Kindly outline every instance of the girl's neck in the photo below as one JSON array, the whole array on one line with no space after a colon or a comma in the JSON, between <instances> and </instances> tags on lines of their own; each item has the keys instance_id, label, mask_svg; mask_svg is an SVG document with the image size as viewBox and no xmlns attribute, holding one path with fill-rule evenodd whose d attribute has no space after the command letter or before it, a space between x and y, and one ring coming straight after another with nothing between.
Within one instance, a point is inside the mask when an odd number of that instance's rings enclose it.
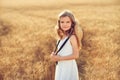
<instances>
[{"instance_id":1,"label":"girl's neck","mask_svg":"<svg viewBox=\"0 0 120 80\"><path fill-rule=\"evenodd\" d=\"M64 34L61 39L63 39L69 35L66 35Z\"/></svg>"}]
</instances>

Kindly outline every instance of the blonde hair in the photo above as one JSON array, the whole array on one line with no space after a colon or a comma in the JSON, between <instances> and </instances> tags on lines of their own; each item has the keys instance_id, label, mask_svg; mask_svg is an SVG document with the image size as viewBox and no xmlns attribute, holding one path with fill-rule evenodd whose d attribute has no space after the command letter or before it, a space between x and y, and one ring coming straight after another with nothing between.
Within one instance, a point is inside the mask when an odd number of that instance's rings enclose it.
<instances>
[{"instance_id":1,"label":"blonde hair","mask_svg":"<svg viewBox=\"0 0 120 80\"><path fill-rule=\"evenodd\" d=\"M59 14L58 17L57 23L56 27L58 36L61 38L63 37L63 34L70 34L70 33L73 27L73 31L72 35L76 35L75 36L77 40L78 46L80 48L82 46L81 42L82 34L83 36L82 29L80 29L80 32L78 31L80 27L79 26L77 21L76 21L74 16L72 12L68 10L65 10ZM70 19L72 23L71 26L71 28L69 30L64 33L60 26L60 18L62 17L66 17L67 15ZM79 34L80 34L80 35L79 36Z\"/></svg>"}]
</instances>

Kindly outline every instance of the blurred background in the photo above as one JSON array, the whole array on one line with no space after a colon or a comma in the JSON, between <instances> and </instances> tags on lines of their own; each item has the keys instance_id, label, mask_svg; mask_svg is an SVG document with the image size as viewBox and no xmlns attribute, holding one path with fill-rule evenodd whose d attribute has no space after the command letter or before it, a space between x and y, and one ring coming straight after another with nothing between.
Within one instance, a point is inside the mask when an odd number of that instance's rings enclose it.
<instances>
[{"instance_id":1,"label":"blurred background","mask_svg":"<svg viewBox=\"0 0 120 80\"><path fill-rule=\"evenodd\" d=\"M83 46L80 52L79 59L77 59L77 61L79 72L80 80L120 80L120 1L118 0L63 0L65 1L59 0L0 0L0 80L54 80L54 73L55 63L51 62L49 57L51 53L55 47L57 33L56 35L55 30L55 26L57 21L57 17L60 12L66 9L67 9L71 10L77 19L78 19L80 27L81 27L84 33L82 41Z\"/></svg>"}]
</instances>

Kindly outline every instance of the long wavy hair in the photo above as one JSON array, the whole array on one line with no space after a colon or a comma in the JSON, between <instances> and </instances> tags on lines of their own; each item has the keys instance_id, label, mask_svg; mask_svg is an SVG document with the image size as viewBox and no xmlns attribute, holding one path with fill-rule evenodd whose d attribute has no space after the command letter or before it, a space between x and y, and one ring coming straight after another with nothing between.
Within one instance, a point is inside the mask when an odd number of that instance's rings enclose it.
<instances>
[{"instance_id":1,"label":"long wavy hair","mask_svg":"<svg viewBox=\"0 0 120 80\"><path fill-rule=\"evenodd\" d=\"M72 35L75 35L77 40L78 46L79 48L81 46L81 42L78 35L79 34L78 29L79 28L78 23L75 19L75 18L72 12L68 10L66 10L62 12L58 15L57 26L56 24L57 33L60 38L61 39L65 33L65 35L69 35L72 31ZM71 28L65 32L61 29L60 25L60 21L61 17L66 17L67 15L70 19L72 23L71 26Z\"/></svg>"}]
</instances>

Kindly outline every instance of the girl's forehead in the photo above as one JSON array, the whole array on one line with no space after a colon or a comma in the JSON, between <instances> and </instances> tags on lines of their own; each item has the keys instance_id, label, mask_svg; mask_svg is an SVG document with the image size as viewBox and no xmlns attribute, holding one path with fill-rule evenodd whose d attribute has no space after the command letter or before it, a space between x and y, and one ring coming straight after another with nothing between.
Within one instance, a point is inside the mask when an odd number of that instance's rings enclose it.
<instances>
[{"instance_id":1,"label":"girl's forehead","mask_svg":"<svg viewBox=\"0 0 120 80\"><path fill-rule=\"evenodd\" d=\"M60 20L71 20L70 17L66 16L62 17L60 17Z\"/></svg>"}]
</instances>

